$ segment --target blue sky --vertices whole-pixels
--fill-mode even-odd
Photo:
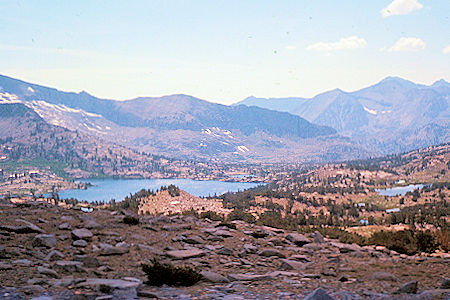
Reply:
[[[276,1],[212,1],[149,1],[0,1],[0,73],[6,75],[68,91],[86,91],[98,97],[117,99],[184,93],[214,102],[229,104],[251,95],[262,97],[309,97],[321,92],[336,88],[351,91],[373,84],[387,76],[399,76],[416,82],[428,84],[442,78],[450,82],[450,0],[380,0],[348,1],[344,0]]]

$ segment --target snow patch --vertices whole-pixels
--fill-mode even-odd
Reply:
[[[0,92],[0,103],[23,103],[21,102],[23,101],[19,100],[18,96],[14,94],[10,94],[6,92]]]
[[[376,115],[377,115],[377,111],[369,109],[370,108],[364,107],[363,107],[365,111],[369,113],[369,114]]]
[[[238,148],[237,149],[242,152],[243,152],[243,153],[251,151],[245,146],[241,145],[236,147]]]
[[[28,87],[27,90],[28,91],[32,93],[34,93],[35,92],[33,88],[32,87]]]

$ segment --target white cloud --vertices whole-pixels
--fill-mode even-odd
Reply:
[[[345,50],[349,50],[354,49],[363,48],[367,46],[367,43],[365,39],[355,36],[352,36],[348,37],[339,39],[339,41],[335,42],[320,42],[310,45],[306,48],[307,50],[324,51]]]
[[[444,48],[442,52],[445,54],[450,54],[450,45],[448,45],[448,46]]]
[[[426,45],[424,41],[419,38],[411,37],[402,37],[391,47],[387,50],[391,52],[410,51],[416,51],[425,49]]]
[[[284,48],[287,50],[294,50],[298,47],[291,45],[289,45]]]
[[[383,17],[387,17],[395,15],[403,15],[408,14],[413,11],[416,10],[423,8],[423,5],[416,0],[394,0],[385,8],[381,10],[381,13]]]

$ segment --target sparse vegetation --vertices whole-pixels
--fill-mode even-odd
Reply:
[[[161,263],[157,260],[153,258],[151,264],[143,264],[142,269],[146,275],[148,280],[146,283],[153,286],[161,286],[164,284],[171,286],[191,286],[195,284],[200,281],[202,277],[200,273],[190,267],[177,267],[167,263]]]

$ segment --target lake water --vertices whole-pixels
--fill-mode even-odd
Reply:
[[[417,185],[410,184],[412,185],[396,187],[385,189],[376,189],[376,191],[379,195],[386,196],[395,196],[397,195],[404,196],[407,192],[412,191],[416,189],[420,189],[425,185],[419,184],[415,184]]]
[[[85,190],[67,190],[59,192],[60,198],[74,198],[80,201],[86,201],[90,202],[97,201],[108,201],[112,199],[119,201],[123,200],[127,196],[135,193],[142,189],[158,189],[162,186],[167,186],[172,184],[189,193],[195,196],[207,196],[216,194],[220,195],[227,192],[233,192],[250,188],[260,185],[260,183],[227,182],[217,181],[199,181],[188,179],[89,179],[80,181],[85,182],[89,182],[94,185]]]

